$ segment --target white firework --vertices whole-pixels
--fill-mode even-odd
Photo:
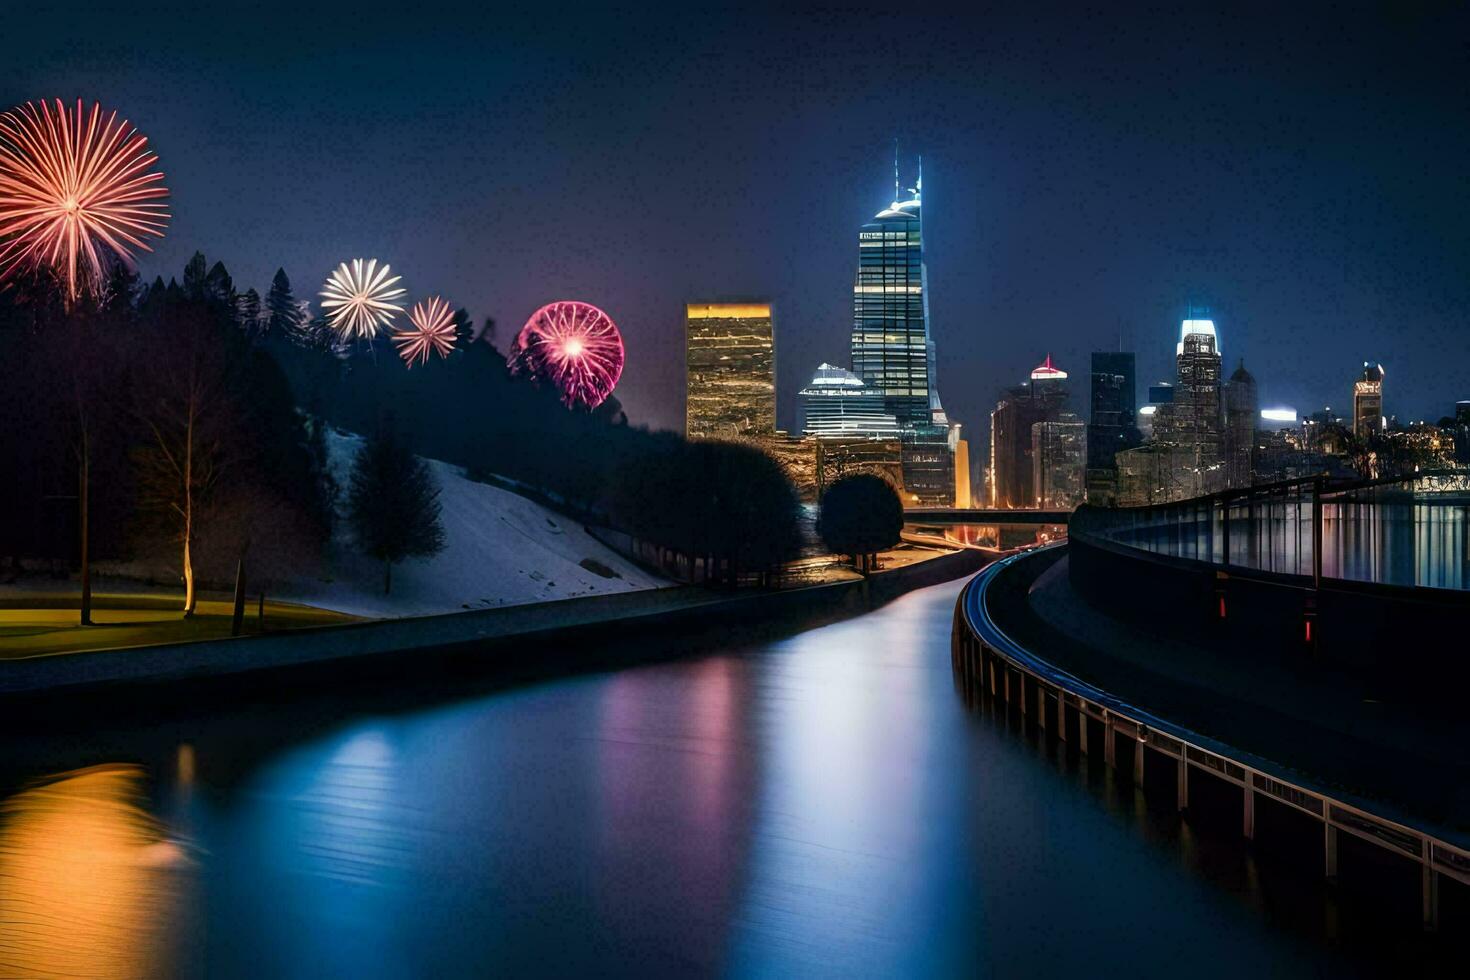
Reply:
[[[333,330],[344,340],[371,339],[382,329],[390,325],[395,314],[403,312],[403,307],[394,302],[407,292],[403,287],[394,288],[402,277],[390,276],[390,266],[385,263],[379,269],[377,260],[353,259],[350,265],[344,261],[328,278],[321,293],[321,305]]]
[[[391,340],[398,345],[400,355],[410,369],[415,362],[427,363],[430,352],[436,353],[442,358],[448,356],[454,348],[456,337],[456,324],[449,305],[442,297],[435,296],[424,302],[416,303],[409,314],[410,326],[397,328]]]

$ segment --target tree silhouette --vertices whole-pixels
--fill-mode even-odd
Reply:
[[[348,519],[362,551],[385,564],[384,593],[391,593],[392,566],[410,557],[428,558],[444,548],[445,538],[440,516],[439,490],[425,462],[412,454],[389,423],[382,423],[355,457],[349,479],[348,498]]]
[[[244,293],[239,295],[236,304],[236,317],[243,331],[254,340],[260,332],[262,327],[262,312],[261,299],[255,288],[249,288]]]
[[[299,310],[292,292],[290,281],[283,268],[278,268],[273,278],[265,300],[265,336],[278,341],[295,339],[302,326]]]
[[[606,433],[628,433],[631,439],[646,440],[640,452],[636,442],[617,468],[609,494],[612,519],[636,538],[688,559],[688,576],[714,582],[737,585],[742,570],[765,574],[797,554],[800,546],[799,501],[795,488],[778,463],[762,451],[743,444],[714,441],[687,442],[665,433],[654,436],[621,426],[609,426]]]
[[[839,479],[831,485],[821,499],[817,530],[826,546],[839,554],[851,554],[862,572],[866,574],[871,570],[873,555],[900,542],[903,523],[903,507],[898,495],[887,481],[873,474],[855,474]]]

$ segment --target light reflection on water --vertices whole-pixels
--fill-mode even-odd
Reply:
[[[1470,589],[1470,507],[1460,503],[1442,501],[1433,503],[1385,502],[1367,503],[1323,503],[1322,574],[1328,578],[1444,589]],[[1313,575],[1313,530],[1310,498],[1234,506],[1229,538],[1230,564],[1272,572],[1300,575]],[[1219,563],[1225,559],[1224,526],[1217,511],[1212,520],[1197,519],[1195,515],[1140,528],[1124,528],[1107,533],[1123,543],[1164,554]]]
[[[147,730],[111,738],[108,749],[157,760],[150,780],[135,766],[68,774],[10,797],[0,838],[1,975],[22,952],[29,969],[112,975],[171,973],[218,976],[597,975],[1093,975],[1101,965],[1139,975],[1166,975],[1188,962],[1196,976],[1304,974],[1346,966],[1315,888],[1289,890],[1291,913],[1280,916],[1247,853],[1195,837],[1174,815],[1148,812],[1131,786],[955,695],[949,657],[950,617],[960,582],[915,592],[872,614],[788,637],[688,659],[477,694],[443,691],[388,711],[350,700],[330,723],[313,700],[179,723],[188,750]],[[140,787],[152,783],[151,818]],[[48,911],[77,902],[69,917]]]
[[[194,870],[184,848],[168,838],[142,805],[142,769],[129,765],[107,765],[61,774],[11,796],[0,810],[0,976],[59,976],[146,977],[169,972],[173,934],[186,922],[185,903],[192,895]]]

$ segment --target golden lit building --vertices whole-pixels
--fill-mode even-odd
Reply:
[[[956,445],[956,450],[954,459],[955,471],[955,482],[954,507],[958,509],[968,509],[972,506],[971,497],[971,480],[968,443],[965,439],[958,439]]]
[[[1353,400],[1353,433],[1361,440],[1384,432],[1383,401],[1383,385],[1385,374],[1382,364],[1375,364],[1365,361],[1362,372],[1354,385]]]
[[[774,435],[776,414],[773,315],[769,303],[749,302],[745,303],[691,303],[686,305],[686,343],[687,389],[686,434],[689,438],[725,438]]]

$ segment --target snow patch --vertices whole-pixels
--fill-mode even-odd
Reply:
[[[515,493],[468,479],[462,469],[436,460],[426,460],[441,491],[439,499],[447,547],[431,560],[411,560],[394,566],[392,594],[383,596],[383,565],[357,552],[345,519],[339,519],[337,535],[329,548],[323,582],[301,583],[278,597],[371,617],[397,617],[455,612],[591,595],[664,587],[672,584],[648,573],[594,538],[578,523]],[[329,431],[328,448],[332,471],[346,497],[352,461],[365,440],[359,436]]]

